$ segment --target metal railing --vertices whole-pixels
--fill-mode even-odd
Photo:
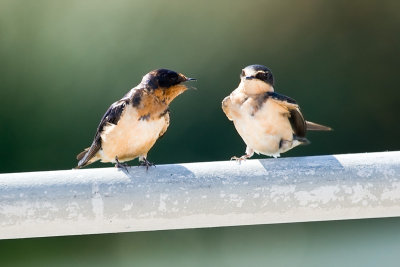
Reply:
[[[147,171],[142,167],[131,167],[129,173],[113,168],[108,168],[22,173],[0,174],[0,239],[121,232],[245,225],[368,218],[400,216],[400,152],[372,153],[273,159],[249,160],[240,164],[226,161],[165,165],[160,165]]]

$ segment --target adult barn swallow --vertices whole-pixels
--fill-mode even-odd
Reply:
[[[108,109],[102,118],[96,132],[92,145],[77,155],[78,163],[77,168],[81,168],[90,164],[96,161],[115,163],[117,167],[126,169],[127,164],[122,163],[139,157],[140,165],[147,167],[155,165],[147,160],[147,153],[159,138],[165,134],[170,122],[169,109],[169,105],[173,99],[188,89],[183,83],[195,79],[186,77],[185,75],[166,69],[158,69],[150,72],[144,76],[140,84],[132,89],[121,99],[112,104]]]
[[[235,127],[239,134],[247,145],[246,154],[240,157],[232,157],[232,159],[243,160],[252,157],[254,153],[275,157],[301,144],[307,144],[310,142],[305,138],[307,130],[331,131],[331,128],[305,120],[296,101],[289,97],[274,92],[274,79],[271,71],[266,67],[262,65],[250,65],[243,69],[240,78],[241,80],[239,86],[227,97],[222,102],[222,108],[229,120],[233,121]]]

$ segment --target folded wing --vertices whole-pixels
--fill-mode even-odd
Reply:
[[[87,165],[92,163],[100,159],[95,156],[101,148],[101,134],[106,125],[112,124],[116,125],[118,122],[127,104],[129,104],[129,98],[124,98],[112,104],[108,109],[102,118],[98,127],[93,141],[91,146],[83,151],[77,155],[77,160],[79,160],[77,168],[81,168]]]

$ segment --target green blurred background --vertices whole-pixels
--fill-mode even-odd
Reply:
[[[283,156],[294,156],[396,150],[400,150],[398,103],[399,99],[400,27],[400,1],[130,1],[126,0],[108,1],[38,1],[0,0],[0,172],[70,169],[76,165],[75,155],[90,144],[99,121],[107,107],[139,82],[146,72],[160,67],[172,69],[198,79],[196,91],[189,91],[175,100],[171,107],[171,124],[166,134],[149,153],[149,159],[158,164],[184,162],[226,160],[245,151],[244,144],[220,108],[221,100],[237,86],[241,69],[250,64],[264,64],[271,68],[275,76],[277,91],[295,98],[300,104],[306,119],[332,126],[336,130],[331,133],[309,133],[312,145],[296,148]],[[370,220],[190,230],[22,240],[0,241],[0,266],[55,265],[142,266],[162,265],[167,266],[356,266],[396,265],[400,260],[400,219],[395,219]],[[93,164],[97,167],[112,165]]]

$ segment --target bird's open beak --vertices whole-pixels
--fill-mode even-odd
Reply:
[[[193,78],[184,77],[186,78],[184,82],[191,81],[197,81],[197,79]],[[193,86],[187,86],[186,85],[187,89],[197,90],[197,88]]]
[[[186,77],[184,74],[180,73],[179,74],[179,82],[195,81],[198,79]]]

